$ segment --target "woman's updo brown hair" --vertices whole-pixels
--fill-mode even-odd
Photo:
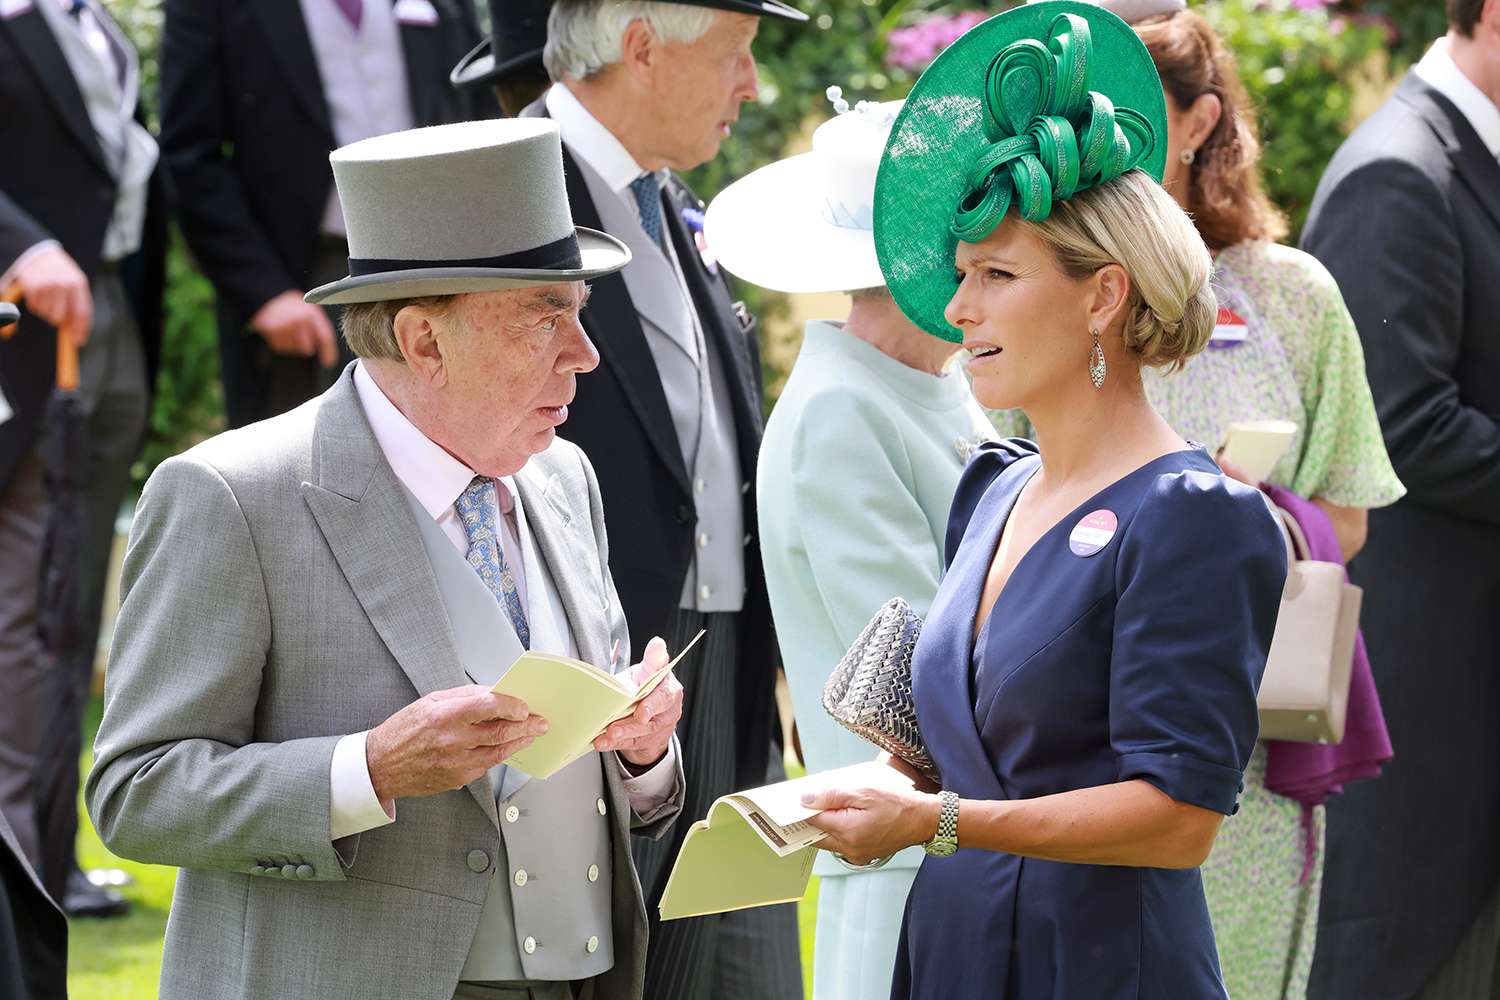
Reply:
[[[1258,166],[1260,149],[1254,111],[1238,75],[1233,56],[1204,18],[1190,10],[1145,19],[1134,26],[1147,47],[1167,92],[1180,109],[1186,109],[1203,94],[1216,94],[1223,108],[1218,122],[1197,152],[1189,171],[1188,207],[1208,247],[1215,252],[1246,240],[1278,241],[1288,234],[1286,219],[1263,191]]]

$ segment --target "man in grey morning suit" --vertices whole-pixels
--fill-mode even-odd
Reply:
[[[581,374],[599,360],[578,322],[587,280],[623,267],[630,252],[608,235],[574,227],[566,205],[558,131],[549,121],[463,123],[372,138],[335,151],[332,160],[349,232],[351,276],[308,294],[311,301],[345,304],[344,334],[359,358],[327,393],[282,416],[218,437],[160,466],[145,488],[133,530],[87,804],[106,845],[125,857],[181,866],[163,958],[163,998],[350,998],[641,998],[647,919],[630,855],[630,834],[660,836],[679,810],[683,781],[675,735],[682,689],[671,677],[631,715],[597,738],[594,751],[543,782],[502,764],[546,728],[522,703],[488,691],[523,648],[575,656],[601,666],[630,662],[626,627],[611,579],[598,483],[580,450],[554,437]],[[648,644],[639,672],[666,663],[660,641]]]

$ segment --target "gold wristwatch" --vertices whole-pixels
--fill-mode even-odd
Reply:
[[[958,838],[957,834],[960,797],[955,792],[944,790],[939,793],[941,805],[936,835],[923,846],[927,854],[936,857],[949,857],[958,851]]]

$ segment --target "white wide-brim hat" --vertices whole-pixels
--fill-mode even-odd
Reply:
[[[786,293],[810,293],[848,291],[885,286],[873,238],[873,198],[876,174],[890,125],[903,102],[861,105],[826,122],[813,133],[813,150],[762,167],[724,189],[709,205],[703,226],[707,249],[725,269],[751,284]]]
[[[307,302],[334,305],[497,290],[596,278],[620,270],[632,257],[628,247],[610,235],[574,225],[567,199],[558,126],[546,118],[476,121],[409,130],[361,140],[334,151],[330,157],[347,230],[350,276],[307,292]]]

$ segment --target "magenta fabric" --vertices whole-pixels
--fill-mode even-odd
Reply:
[[[1356,637],[1345,737],[1339,745],[1266,740],[1267,756],[1266,787],[1274,793],[1293,799],[1308,807],[1324,804],[1329,797],[1339,794],[1347,782],[1377,777],[1393,753],[1362,634]],[[1290,513],[1297,521],[1307,539],[1310,559],[1342,564],[1341,552],[1331,522],[1318,506],[1283,489],[1268,484],[1264,488],[1274,503]]]

